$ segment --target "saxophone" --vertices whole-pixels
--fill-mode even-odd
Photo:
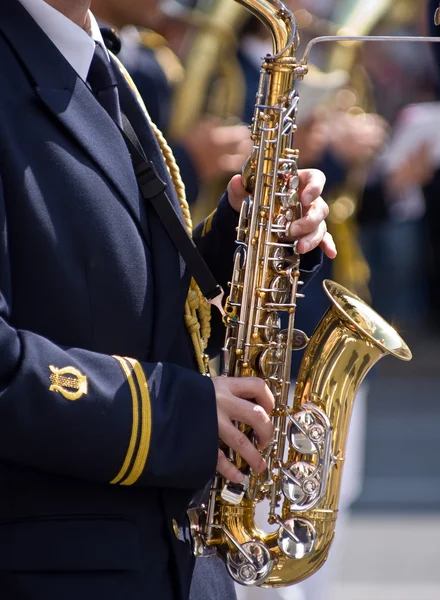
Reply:
[[[294,82],[307,72],[303,63],[296,63],[295,54],[299,39],[295,18],[279,0],[239,0],[271,30],[275,54],[266,56],[263,63],[251,132],[254,148],[243,174],[244,183],[251,195],[241,208],[231,286],[225,309],[226,333],[223,376],[256,376],[264,379],[274,395],[275,407],[271,414],[274,430],[272,441],[263,453],[268,467],[263,474],[254,473],[240,456],[229,450],[229,457],[245,475],[245,484],[235,484],[215,476],[207,504],[189,511],[196,556],[205,556],[216,552],[224,559],[228,572],[236,582],[248,586],[279,587],[294,584],[312,575],[325,561],[333,538],[349,423],[357,389],[370,368],[383,356],[390,354],[403,360],[410,360],[412,353],[396,331],[359,298],[338,284],[327,280],[323,285],[332,304],[310,340],[293,325],[301,283],[297,246],[286,237],[291,223],[302,215],[299,197],[298,152],[292,147],[299,99]],[[304,346],[309,342],[301,365],[293,400],[289,396],[291,352]],[[256,524],[255,507],[261,501],[269,505],[265,531]],[[244,424],[236,424],[253,441],[253,431]],[[287,327],[283,329],[279,317],[283,311],[287,318]]]

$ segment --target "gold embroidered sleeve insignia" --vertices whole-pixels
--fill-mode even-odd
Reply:
[[[75,368],[70,366],[59,369],[52,365],[49,366],[52,373],[50,377],[51,384],[49,390],[50,391],[62,393],[63,397],[71,401],[78,400],[83,394],[87,394],[88,390],[88,386],[87,377]]]

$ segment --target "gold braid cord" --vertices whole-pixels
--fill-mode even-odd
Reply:
[[[196,283],[192,277],[185,306],[185,313],[184,320],[192,341],[198,366],[201,373],[207,374],[208,357],[205,352],[211,331],[210,321],[211,317],[210,305],[205,299]],[[129,84],[151,127],[157,139],[179,200],[188,233],[192,237],[192,221],[185,193],[185,188],[176,162],[171,149],[167,143],[162,133],[152,121],[144,103],[130,75],[120,61],[113,55],[116,62],[121,72]]]

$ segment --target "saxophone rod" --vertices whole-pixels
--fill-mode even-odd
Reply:
[[[418,36],[319,36],[310,41],[307,46],[300,64],[305,66],[307,64],[311,50],[316,44],[324,42],[402,42],[417,43],[421,42],[428,43],[435,42],[440,42],[440,37]]]

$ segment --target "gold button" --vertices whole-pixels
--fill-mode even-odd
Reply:
[[[180,533],[178,524],[176,520],[174,518],[172,521],[173,530],[175,535],[177,539],[180,539]]]

